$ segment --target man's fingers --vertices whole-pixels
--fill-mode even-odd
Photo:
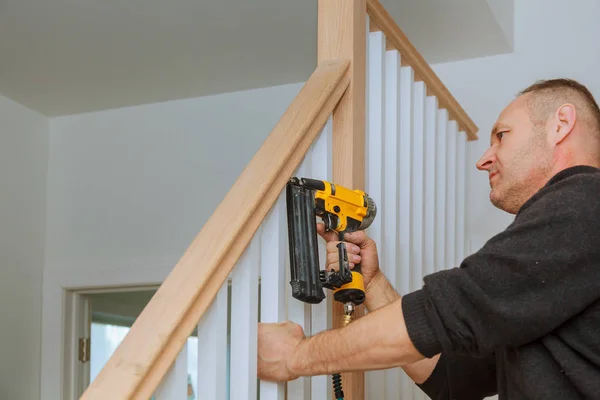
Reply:
[[[355,244],[360,246],[361,244],[367,240],[367,237],[364,231],[354,231],[356,232],[346,233],[344,236],[344,240]]]
[[[331,242],[327,242],[326,245],[327,253],[336,253],[337,255],[337,247],[338,243],[341,243],[338,241],[329,241]]]
[[[322,237],[328,242],[335,241],[339,240],[338,234],[334,231],[325,231],[325,227],[324,223],[318,221],[317,226],[317,233]]]
[[[364,231],[355,231],[357,232],[347,233],[344,236],[344,241],[346,241],[358,245],[362,249],[369,248],[375,245],[374,241],[368,237]]]
[[[338,271],[339,269],[339,259],[337,255],[338,254],[328,253],[327,256],[327,263],[326,263],[328,271],[333,270]]]
[[[333,269],[337,271],[339,268],[339,256],[337,252],[333,253],[334,252],[327,252],[327,269],[329,270]],[[352,254],[348,254],[349,267],[354,267],[354,265],[360,263],[361,259],[360,255]]]
[[[375,242],[367,236],[367,235],[363,230],[350,233],[346,233],[343,240],[346,244],[347,252],[355,254],[359,254],[361,249],[370,248],[375,248]],[[325,231],[325,225],[321,222],[317,222],[317,233],[327,241],[327,247],[328,251],[338,251],[335,247],[340,242],[337,232],[333,231]]]
[[[354,254],[360,254],[360,247],[352,243],[345,242],[346,248],[347,253]],[[330,253],[338,253],[338,249],[337,247],[340,242],[341,241],[331,241],[326,244],[327,252]]]
[[[350,243],[363,247],[363,245],[370,241],[370,240],[364,231],[355,231],[357,232],[347,233],[344,236],[344,241]],[[339,242],[339,238],[338,234],[334,231],[325,231],[325,225],[320,222],[317,225],[317,233],[325,239],[328,243],[328,245],[332,243],[336,246]],[[350,248],[347,249],[350,251]],[[354,250],[351,251],[356,252]]]

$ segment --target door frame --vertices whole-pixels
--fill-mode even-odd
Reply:
[[[77,310],[81,305],[81,295],[86,293],[133,290],[138,290],[157,287],[161,285],[171,271],[173,265],[154,267],[145,264],[136,266],[126,265],[120,268],[86,270],[82,268],[72,269],[43,269],[42,304],[41,388],[41,400],[71,400],[76,390],[78,370],[68,360],[72,359],[73,343],[73,335],[79,327],[74,323],[73,310]]]
[[[78,355],[79,349],[79,337],[89,337],[89,331],[91,323],[91,315],[90,304],[87,298],[83,295],[74,291],[67,291],[65,299],[65,334],[63,342],[65,347],[64,361],[65,365],[63,378],[65,386],[65,393],[63,397],[67,400],[74,400],[79,398],[83,394],[83,389],[89,385],[89,379],[85,378],[89,376],[89,362],[80,364]]]

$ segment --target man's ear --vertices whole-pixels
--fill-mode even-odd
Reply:
[[[553,125],[550,133],[552,142],[554,145],[561,143],[572,131],[574,127],[577,117],[575,108],[573,104],[566,103],[559,107],[556,113],[555,117],[553,121]]]

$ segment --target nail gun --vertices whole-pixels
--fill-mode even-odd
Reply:
[[[346,304],[359,305],[363,303],[365,295],[362,275],[359,263],[350,269],[345,243],[338,243],[339,271],[319,269],[316,221],[317,216],[322,219],[326,230],[336,231],[341,242],[345,233],[366,229],[372,224],[377,212],[375,202],[362,190],[353,190],[325,181],[306,178],[291,177],[286,188],[287,201],[288,233],[292,296],[297,299],[307,303],[318,304],[325,298],[324,288],[333,290],[335,300]]]

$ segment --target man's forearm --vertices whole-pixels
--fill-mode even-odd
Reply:
[[[401,297],[400,296],[390,283],[382,272],[379,272],[372,280],[366,290],[365,297],[365,305],[368,311],[372,312],[397,300]]]
[[[413,363],[424,358],[411,342],[407,332],[402,311],[401,297],[392,303],[366,315],[354,321],[347,326],[339,329],[325,331],[302,341],[298,348],[294,358],[290,363],[289,368],[293,373],[302,376],[309,376],[329,374],[340,372],[375,370],[396,367]]]
[[[393,302],[399,299],[400,296],[387,279],[381,272],[373,278],[366,293],[365,304],[367,309],[372,312]],[[401,366],[405,372],[415,383],[420,384],[426,381],[436,367],[439,355],[429,359],[425,359],[409,364]]]

